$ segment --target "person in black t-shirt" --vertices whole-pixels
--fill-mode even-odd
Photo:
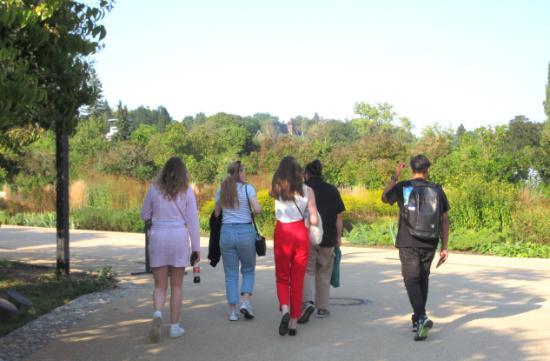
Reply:
[[[442,188],[435,184],[427,181],[430,164],[429,160],[422,154],[411,158],[410,163],[413,175],[411,180],[397,182],[406,164],[399,163],[394,174],[382,193],[382,202],[392,204],[397,202],[400,209],[396,245],[399,251],[402,273],[409,300],[414,312],[412,316],[413,329],[416,333],[415,340],[425,340],[430,330],[434,323],[427,317],[425,308],[428,294],[428,284],[431,265],[440,239],[441,243],[438,266],[448,259],[448,249],[449,221],[448,216],[449,206],[447,198]],[[436,237],[426,236],[432,228]],[[435,221],[430,223],[428,219],[430,212]]]
[[[318,247],[311,244],[304,284],[303,295],[303,308],[302,315],[298,322],[302,324],[308,322],[309,318],[317,307],[316,317],[324,318],[329,316],[328,304],[330,289],[330,283],[334,259],[334,248],[341,245],[341,239],[343,228],[343,214],[345,207],[339,192],[336,187],[324,181],[322,175],[322,164],[318,159],[306,165],[305,172],[306,184],[313,189],[318,210],[321,216],[323,227],[323,238]]]

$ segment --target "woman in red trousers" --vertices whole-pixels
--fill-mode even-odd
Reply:
[[[274,235],[274,249],[277,291],[282,317],[279,328],[279,335],[296,335],[297,320],[301,315],[303,285],[310,246],[310,242],[307,229],[304,222],[304,216],[309,218],[310,225],[318,225],[318,220],[314,194],[311,188],[303,184],[303,171],[297,160],[290,156],[286,156],[281,162],[273,177],[270,195],[275,199],[275,211],[277,220]]]

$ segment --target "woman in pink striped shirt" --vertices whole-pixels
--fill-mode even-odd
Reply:
[[[182,300],[182,286],[185,267],[190,265],[191,250],[198,262],[200,258],[200,233],[197,204],[193,190],[189,185],[187,168],[179,157],[172,157],[166,163],[159,175],[152,183],[145,198],[141,214],[141,218],[146,221],[151,221],[149,252],[150,256],[150,265],[153,270],[154,280],[154,305],[155,309],[150,336],[151,342],[158,342],[160,338],[162,322],[162,311],[166,298],[169,274],[170,278],[171,295],[170,304],[171,317],[170,337],[176,338],[184,335],[184,330],[179,323]]]

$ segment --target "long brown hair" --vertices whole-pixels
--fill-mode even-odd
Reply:
[[[289,201],[294,199],[295,193],[297,193],[304,197],[303,186],[303,172],[301,166],[295,158],[291,156],[286,156],[281,161],[278,168],[275,173],[272,180],[272,187],[270,193],[271,197],[285,201]]]
[[[237,161],[230,164],[227,169],[228,174],[221,184],[220,191],[220,199],[219,203],[222,208],[234,209],[238,207],[239,203],[237,189],[237,184],[240,180],[240,174],[243,169],[243,167],[240,161]]]
[[[189,179],[187,169],[182,159],[178,157],[174,156],[167,161],[159,174],[154,181],[165,198],[174,200],[181,193],[187,190],[189,182]]]

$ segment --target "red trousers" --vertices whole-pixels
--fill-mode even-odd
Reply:
[[[308,233],[303,221],[299,221],[290,223],[284,223],[277,221],[274,233],[274,250],[277,293],[280,305],[290,305],[290,318],[299,318],[301,314],[303,290],[304,279],[310,247],[310,243]]]

